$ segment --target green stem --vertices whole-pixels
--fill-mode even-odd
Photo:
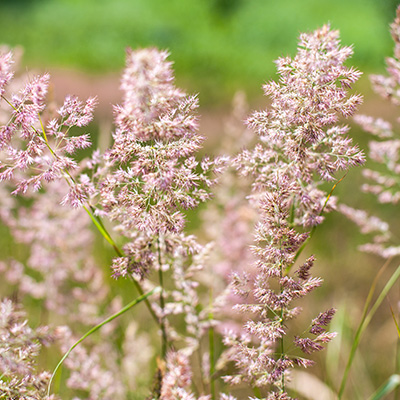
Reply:
[[[49,396],[52,382],[58,370],[74,348],[78,346],[82,341],[105,325],[126,312],[136,305],[143,301],[153,294],[158,293],[162,290],[159,286],[149,292],[139,297],[128,304],[119,311],[106,319],[85,333],[78,341],[74,343],[64,355],[59,362],[53,372],[49,382],[48,387],[47,395]]]
[[[370,290],[367,297],[362,316],[362,318],[355,335],[349,357],[341,383],[338,394],[338,400],[342,398],[345,388],[352,363],[357,349],[361,339],[362,334],[370,322],[374,314],[388,293],[391,288],[400,276],[400,267],[399,265],[382,290],[380,294],[375,302],[371,308],[369,312],[368,311],[369,306],[371,302],[372,298],[378,279],[383,272],[386,268],[390,260],[388,260],[378,273],[374,280]]]
[[[394,311],[389,301],[389,304],[393,320],[396,327],[397,333],[398,335],[396,340],[395,351],[395,372],[392,376],[398,376],[400,362],[399,357],[399,345],[400,331],[400,327],[397,321],[397,319]],[[398,400],[399,396],[399,387],[400,386],[396,385],[393,396],[395,400]]]
[[[400,362],[399,357],[400,353],[399,348],[400,350],[400,342],[399,338],[397,338],[396,345],[396,349],[395,353],[396,359],[395,363],[396,371],[397,373],[400,369]],[[399,392],[400,394],[399,386],[396,386],[396,388],[394,394],[394,400],[399,400]]]
[[[42,120],[40,116],[40,113],[39,115],[38,114],[39,118],[39,119],[43,135],[44,141],[45,139],[46,144],[48,144],[48,141],[44,126]],[[51,151],[54,156],[54,153],[52,149],[49,151]]]
[[[380,400],[388,397],[386,396],[392,392],[392,391],[397,389],[400,385],[400,375],[394,374],[394,375],[390,376],[386,382],[371,396],[367,399],[370,400]]]
[[[395,322],[398,334],[397,340],[396,341],[395,360],[395,374],[399,374],[400,372],[400,358],[399,360],[400,352],[400,328],[395,317],[393,310],[392,309],[392,314]],[[400,396],[399,394],[400,394],[399,386],[396,386],[394,393],[394,400],[399,400]]]
[[[208,335],[209,336],[210,368],[209,374],[210,386],[211,399],[214,400],[216,399],[215,386],[214,373],[215,375],[215,349],[214,342],[215,344],[214,335],[214,328],[211,323],[213,319],[212,302],[213,304],[213,291],[211,287],[210,292],[210,311],[208,317],[210,324]]]
[[[288,275],[291,269],[295,264],[297,260],[305,248],[308,242],[310,241],[314,234],[317,227],[317,225],[314,225],[310,232],[308,238],[304,241],[302,245],[297,252],[294,258],[292,263],[285,269],[285,276]],[[338,184],[346,177],[347,173],[347,171],[343,176],[342,178],[341,178],[335,183],[327,197],[323,206],[319,214],[320,217],[323,213],[329,200]]]
[[[159,322],[160,323],[162,336],[161,351],[162,359],[166,359],[167,345],[167,337],[164,316],[165,303],[164,296],[164,285],[162,267],[161,253],[160,244],[160,236],[157,240],[158,262],[158,270],[159,284],[161,288],[160,295],[161,318]]]
[[[200,373],[201,380],[200,380],[202,391],[203,394],[206,390],[205,388],[204,371],[202,360],[202,355],[203,353],[201,340],[198,345],[197,352],[196,350],[197,360],[198,364]]]
[[[94,215],[94,210],[92,206],[90,206],[90,210],[87,206],[82,206],[87,213],[95,226],[102,235],[113,248],[116,253],[119,257],[123,257],[124,255],[123,251],[119,248],[112,238],[103,224],[100,218]],[[161,324],[151,305],[147,297],[144,301],[150,313],[157,324]],[[143,296],[144,292],[139,282],[130,275],[129,276],[139,294],[139,295]]]
[[[99,217],[95,215],[95,210],[93,206],[89,205],[89,207],[83,205],[84,210],[86,211],[93,223],[101,234],[106,240],[113,248],[116,253],[119,257],[123,257],[124,255],[123,251],[119,248],[107,230]],[[58,158],[51,147],[48,141],[42,121],[40,115],[38,115],[42,130],[42,136],[49,150],[54,158]],[[148,299],[146,297],[145,303],[150,313],[157,324],[161,324],[155,313]],[[131,276],[130,277],[136,288],[141,297],[144,293],[144,292],[139,282]],[[68,170],[64,169],[65,174],[69,176],[65,178],[69,186],[71,186],[71,183],[75,183],[75,180]],[[68,179],[69,178],[71,182]]]
[[[98,217],[97,217],[89,210],[87,206],[84,205],[83,207],[98,230],[107,241],[114,249],[119,257],[123,257],[123,254],[117,246],[107,231],[104,227],[102,223],[100,223]]]
[[[152,307],[151,304],[147,298],[145,298],[144,301],[150,313],[157,325],[160,325],[160,321]],[[131,276],[129,276],[139,294],[139,295],[143,296],[144,295],[144,291],[143,289],[137,280],[136,280]]]
[[[281,342],[281,354],[280,356],[283,360],[285,352],[284,343],[284,338],[282,335]],[[281,379],[281,387],[282,392],[285,392],[285,381],[284,372],[282,372]],[[283,306],[281,306],[280,317],[280,323],[282,329],[283,327],[283,317],[284,313]],[[281,269],[280,278],[282,282],[283,274],[283,267],[281,264]],[[282,296],[283,291],[283,287],[281,283],[280,285],[280,295]]]

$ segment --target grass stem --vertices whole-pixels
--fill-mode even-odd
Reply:
[[[212,306],[213,302],[213,291],[210,287],[210,298],[209,302],[210,310],[208,317],[210,323],[209,332],[208,330],[209,346],[210,368],[209,373],[210,389],[211,399],[214,400],[216,399],[214,373],[215,375],[215,358],[214,331],[214,327],[212,326],[213,314]]]
[[[299,257],[302,253],[306,246],[313,236],[318,225],[314,225],[310,232],[310,233],[308,237],[304,242],[297,252],[294,258],[292,263],[285,269],[285,275],[286,277],[289,273],[291,269],[295,264]],[[322,216],[323,213],[329,200],[338,184],[346,177],[347,173],[347,171],[333,186],[325,201],[323,206],[318,216]]]
[[[48,387],[47,395],[50,396],[51,385],[54,378],[58,370],[74,348],[78,346],[82,341],[105,325],[126,312],[136,305],[143,301],[149,297],[153,294],[161,292],[161,287],[156,287],[156,288],[132,301],[116,313],[107,318],[91,329],[84,334],[78,341],[74,343],[64,355],[59,362],[53,372],[49,382]]]
[[[167,347],[167,337],[165,324],[164,319],[165,300],[164,299],[164,284],[162,266],[161,254],[160,243],[160,237],[158,237],[157,241],[158,263],[158,270],[159,284],[161,288],[160,295],[160,299],[161,317],[159,322],[161,329],[162,338],[161,339],[161,356],[164,361],[166,357]]]
[[[366,300],[360,324],[357,329],[348,360],[345,369],[338,393],[338,400],[342,399],[350,370],[352,364],[355,356],[355,354],[360,342],[362,334],[370,322],[376,311],[394,284],[400,276],[400,267],[399,265],[385,285],[374,304],[372,306],[369,311],[368,311],[378,281],[383,272],[389,264],[391,260],[390,259],[381,267],[372,284]]]

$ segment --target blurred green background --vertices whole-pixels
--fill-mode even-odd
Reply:
[[[76,0],[0,0],[0,43],[23,46],[25,50],[24,64],[30,67],[69,67],[99,74],[112,71],[120,71],[124,64],[124,49],[129,46],[133,48],[151,46],[167,49],[172,53],[178,82],[190,91],[200,93],[203,104],[228,101],[237,89],[245,89],[251,97],[260,93],[260,84],[274,75],[275,68],[272,61],[279,56],[294,53],[299,32],[312,30],[328,22],[341,32],[342,42],[347,45],[354,44],[355,54],[352,63],[366,72],[382,70],[384,57],[390,54],[392,44],[387,25],[394,19],[397,0],[338,0],[332,1],[310,0]]]

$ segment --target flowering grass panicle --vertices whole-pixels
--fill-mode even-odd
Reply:
[[[37,365],[37,359],[42,345],[47,345],[53,342],[57,337],[57,333],[52,331],[47,327],[40,327],[33,329],[29,327],[25,318],[25,313],[9,299],[3,299],[0,304],[0,399],[15,399],[28,400],[32,399],[55,400],[59,398],[53,395],[46,396],[47,385],[50,378],[50,373],[46,371],[40,372],[36,371]]]
[[[277,59],[277,71],[281,77],[279,83],[269,82],[264,87],[265,94],[271,96],[272,102],[269,110],[254,113],[248,120],[248,126],[256,130],[260,137],[260,142],[252,152],[244,151],[237,159],[238,166],[242,175],[254,175],[254,190],[259,191],[269,187],[269,182],[276,180],[278,175],[285,175],[289,177],[297,202],[293,210],[294,223],[304,226],[318,225],[323,219],[321,212],[325,203],[326,194],[317,188],[317,178],[330,181],[334,179],[334,172],[364,163],[364,157],[361,151],[345,136],[350,128],[342,125],[334,125],[342,116],[347,117],[353,114],[361,99],[359,95],[347,96],[347,88],[357,80],[361,73],[355,69],[344,67],[343,62],[353,53],[350,47],[339,47],[338,33],[326,26],[311,35],[304,34],[300,36],[298,53],[292,61],[289,57]]]
[[[210,323],[207,312],[200,303],[198,275],[208,254],[208,247],[199,244],[195,237],[184,233],[185,210],[194,208],[210,197],[209,188],[215,181],[213,174],[220,172],[225,159],[211,160],[207,157],[198,162],[195,157],[204,139],[198,133],[198,121],[194,112],[198,104],[197,97],[187,95],[175,87],[171,63],[167,61],[168,53],[154,49],[128,51],[126,67],[122,79],[123,103],[114,107],[115,121],[114,143],[97,166],[92,163],[97,187],[98,202],[95,214],[113,221],[116,232],[124,237],[124,243],[112,263],[113,278],[132,277],[147,289],[159,284],[163,289],[158,299],[151,299],[151,309],[158,321],[161,333],[161,355],[164,360],[169,349],[177,349],[187,357],[196,351],[200,353],[199,344]],[[157,372],[158,385],[162,385],[167,376]]]
[[[110,331],[109,334],[105,334],[96,342],[79,346],[65,361],[64,365],[68,369],[70,373],[66,383],[68,388],[81,393],[85,393],[85,398],[89,399],[108,400],[124,400],[127,396],[127,388],[123,381],[130,378],[124,375],[123,370],[120,365],[121,358],[117,346],[112,342],[117,338]],[[68,328],[65,332],[61,348],[63,353],[67,352],[70,347],[76,342],[77,338]]]
[[[363,153],[345,135],[348,131],[348,127],[336,124],[340,117],[347,117],[353,114],[361,99],[358,95],[347,96],[347,89],[359,78],[360,73],[354,69],[345,67],[343,63],[352,53],[351,47],[340,47],[338,33],[325,26],[312,34],[301,34],[297,54],[294,59],[288,57],[279,59],[276,63],[280,78],[279,83],[269,82],[264,87],[265,94],[271,96],[272,102],[268,110],[254,113],[248,120],[248,126],[256,130],[260,137],[260,143],[252,150],[245,150],[235,160],[241,174],[253,177],[252,200],[260,212],[260,218],[256,230],[253,250],[257,272],[254,278],[235,276],[233,288],[238,295],[252,296],[254,301],[236,305],[237,310],[252,316],[244,325],[245,333],[240,336],[230,334],[226,336],[225,343],[232,348],[233,359],[238,371],[236,375],[224,377],[226,381],[235,384],[246,382],[253,386],[268,389],[268,399],[289,399],[285,386],[286,375],[296,364],[307,368],[314,362],[301,355],[296,348],[307,355],[322,348],[336,335],[326,331],[326,326],[334,315],[333,309],[319,315],[311,324],[307,334],[295,335],[294,340],[288,338],[290,320],[297,316],[301,309],[292,303],[305,296],[322,284],[322,279],[311,277],[310,270],[315,260],[312,255],[292,273],[296,261],[311,233],[306,230],[321,224],[324,212],[333,208],[332,197],[319,187],[323,181],[332,181],[336,172],[364,163]]]
[[[242,324],[238,315],[232,308],[239,300],[228,287],[233,273],[242,272],[245,267],[251,275],[251,266],[253,258],[250,248],[253,238],[252,228],[257,214],[246,198],[250,187],[249,183],[239,177],[234,165],[230,163],[218,180],[218,184],[213,189],[213,199],[201,213],[201,225],[197,228],[207,239],[210,244],[210,253],[204,271],[200,278],[210,289],[213,300],[209,302],[210,314],[214,320],[215,330],[221,334],[227,329],[240,330]],[[256,139],[256,135],[243,124],[248,112],[248,106],[244,92],[237,92],[234,97],[232,104],[232,110],[224,125],[224,135],[221,139],[220,154],[226,154],[233,155],[237,154],[245,147],[251,146]],[[224,368],[220,358],[218,368]],[[208,277],[213,276],[212,283]]]
[[[109,218],[117,221],[129,231],[135,229],[153,233],[181,232],[184,225],[184,216],[181,210],[194,208],[211,196],[205,188],[213,182],[206,174],[214,164],[205,158],[201,164],[193,156],[201,147],[203,139],[197,132],[198,128],[197,118],[193,113],[198,106],[197,97],[188,96],[174,87],[171,63],[166,61],[167,53],[153,49],[128,52],[126,69],[122,79],[121,87],[124,92],[124,104],[115,107],[115,118],[116,128],[113,147],[104,155],[113,170],[101,183],[101,203]]]
[[[166,368],[165,375],[160,391],[160,400],[211,400],[211,395],[204,395],[196,396],[190,389],[191,384],[192,386],[193,376],[189,358],[184,353],[177,351],[170,351],[167,356],[165,370]],[[218,400],[237,400],[233,396],[222,393],[218,396]]]
[[[11,68],[12,62],[12,53],[1,54],[0,61],[1,80],[0,86],[3,114],[3,120],[0,129],[0,147],[2,154],[0,165],[0,180],[7,180],[15,179],[16,183],[14,194],[25,193],[29,187],[36,191],[40,188],[43,181],[48,182],[63,178],[67,179],[70,185],[70,191],[64,200],[75,206],[84,205],[88,196],[84,189],[84,185],[74,180],[71,174],[77,167],[77,162],[70,156],[77,151],[90,146],[90,139],[88,133],[73,137],[70,131],[73,126],[81,127],[85,126],[93,119],[93,112],[97,102],[96,98],[89,98],[86,102],[82,102],[73,96],[68,96],[62,107],[58,109],[54,116],[50,111],[46,111],[46,97],[49,85],[50,75],[46,74],[33,77],[19,91],[8,93],[8,85],[13,75]]]
[[[251,256],[249,246],[252,240],[252,227],[256,213],[250,206],[246,198],[249,190],[249,183],[239,177],[234,165],[230,164],[219,178],[218,183],[213,190],[213,200],[202,213],[202,224],[200,228],[205,232],[209,241],[213,242],[213,256],[210,260],[212,273],[221,280],[218,285],[214,281],[214,289],[218,286],[220,291],[225,289],[232,272],[242,269]],[[243,92],[237,92],[233,100],[233,108],[231,114],[225,123],[224,135],[221,140],[220,149],[221,154],[235,155],[239,153],[242,149],[251,145],[256,140],[254,132],[242,125],[248,113],[248,106]]]
[[[170,352],[167,357],[166,364],[166,372],[162,384],[160,394],[160,398],[164,400],[187,400],[191,399],[195,400],[194,394],[190,392],[189,388],[192,382],[192,373],[188,357],[181,353],[177,352]],[[202,396],[197,399],[200,400],[209,400],[210,396]]]
[[[65,316],[71,324],[74,321],[90,325],[97,324],[102,316],[101,306],[107,298],[108,292],[101,269],[96,264],[92,253],[94,240],[93,233],[90,229],[90,220],[85,215],[82,209],[74,209],[61,206],[59,200],[68,189],[66,182],[62,181],[58,181],[46,185],[42,191],[29,196],[32,205],[22,206],[15,202],[12,213],[0,213],[7,216],[2,220],[9,228],[15,242],[24,246],[29,252],[29,257],[25,260],[12,259],[1,263],[0,269],[9,283],[17,285],[20,295],[29,295],[36,299],[43,300],[45,309]]]
[[[376,196],[379,203],[387,203],[398,204],[400,197],[400,187],[398,181],[398,176],[400,172],[400,140],[396,136],[392,124],[382,119],[364,115],[357,115],[353,118],[364,130],[374,135],[377,139],[369,141],[369,158],[377,165],[376,169],[368,168],[363,170],[363,175],[369,182],[362,185],[362,190]],[[389,258],[400,254],[400,246],[391,232],[387,223],[374,216],[369,216],[363,211],[344,206],[341,210],[360,227],[363,233],[373,234],[372,242],[360,246],[361,250],[377,254],[385,258]],[[400,7],[398,7],[396,17],[391,26],[391,33],[395,44],[394,51],[394,56],[386,59],[387,69],[387,75],[372,75],[370,79],[375,92],[396,106],[400,105],[400,86],[399,82],[400,72]]]
[[[198,133],[198,122],[194,112],[198,105],[197,97],[187,96],[174,86],[171,63],[166,60],[168,53],[154,49],[146,49],[135,51],[128,51],[126,68],[120,85],[124,93],[123,104],[114,108],[116,129],[112,148],[105,155],[107,173],[99,179],[100,203],[102,209],[98,212],[118,224],[116,229],[131,240],[124,246],[124,256],[114,260],[113,268],[115,277],[133,274],[142,278],[151,270],[159,268],[160,260],[158,247],[163,246],[172,255],[175,250],[180,254],[190,255],[197,252],[199,248],[190,238],[186,239],[182,233],[185,221],[184,210],[194,208],[211,196],[206,188],[214,182],[209,173],[220,168],[220,163],[205,159],[200,162],[195,159],[195,154],[201,147],[203,139]]]
[[[93,233],[90,229],[90,220],[81,208],[75,209],[62,206],[59,201],[66,190],[66,181],[57,181],[45,185],[42,190],[29,196],[32,206],[16,207],[2,221],[9,227],[15,241],[30,251],[27,260],[11,259],[1,264],[1,271],[8,282],[18,289],[18,295],[22,297],[29,296],[41,302],[43,315],[47,315],[52,321],[54,316],[63,317],[63,323],[71,327],[65,330],[57,343],[64,354],[78,338],[82,329],[87,329],[101,322],[108,314],[121,308],[121,301],[116,298],[110,303],[109,289],[104,278],[104,273],[93,257]],[[64,363],[70,374],[66,384],[68,388],[88,393],[89,398],[98,399],[122,399],[126,394],[122,380],[125,375],[119,364],[123,358],[110,338],[114,336],[119,339],[113,332],[113,325],[109,325],[101,343],[84,342]]]

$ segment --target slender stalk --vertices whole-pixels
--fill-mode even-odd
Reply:
[[[100,233],[113,248],[116,253],[119,257],[123,257],[124,255],[123,251],[121,250],[112,238],[99,217],[95,215],[95,210],[93,206],[89,205],[90,206],[83,205],[84,209],[89,216],[91,220]],[[42,137],[54,158],[58,158],[48,141],[44,126],[40,115],[38,115],[42,130]],[[146,297],[145,303],[150,313],[157,324],[161,324],[155,313],[148,299]],[[139,282],[130,275],[130,279],[134,284],[139,294],[139,295],[143,296],[144,292]],[[71,186],[71,182],[75,183],[75,180],[68,170],[64,169],[65,174],[69,177],[65,177],[65,178],[69,186]],[[34,127],[31,127],[36,131],[39,136],[39,134]],[[68,179],[72,180],[70,181]]]
[[[282,393],[285,392],[285,379],[284,372],[282,372],[281,379],[281,389]],[[285,352],[284,342],[284,338],[282,335],[281,342],[281,350],[280,348],[281,353],[280,357],[283,359]],[[281,306],[280,317],[280,322],[282,328],[283,326],[283,315],[284,313],[283,306]],[[281,283],[280,285],[280,292],[281,296],[283,292],[283,288]],[[281,264],[281,279],[282,281],[283,273],[283,267]]]
[[[400,358],[399,360],[400,354],[400,338],[398,337],[396,341],[395,361],[395,372],[398,373],[399,373],[400,369]],[[400,398],[400,393],[399,386],[396,386],[394,394],[394,400],[399,400]]]
[[[40,116],[40,113],[39,115],[39,119],[43,135],[45,142],[48,143],[47,137],[44,126],[42,120]]]
[[[374,280],[368,295],[364,308],[361,321],[355,335],[349,357],[341,383],[338,394],[338,400],[341,400],[344,392],[350,370],[357,349],[361,339],[362,334],[370,322],[373,316],[391,288],[400,276],[400,267],[399,265],[382,290],[382,291],[368,313],[368,310],[377,282],[379,278],[390,262],[390,258],[380,270]]]
[[[399,369],[400,371],[399,349],[400,341],[399,342],[400,336],[400,328],[394,311],[391,305],[389,303],[393,320],[396,327],[397,332],[398,336],[396,340],[395,357],[395,374],[393,375],[398,375]],[[399,388],[397,385],[394,391],[394,399],[397,400],[399,399]]]
[[[301,254],[305,248],[306,246],[313,236],[318,225],[314,225],[310,232],[309,236],[308,237],[304,242],[297,252],[294,258],[292,263],[288,266],[286,267],[285,272],[285,276],[287,276]],[[320,217],[323,213],[329,200],[338,184],[346,177],[347,173],[347,171],[333,186],[325,201],[323,206],[319,214]]]
[[[122,251],[120,250],[105,228],[104,228],[103,224],[99,222],[99,218],[94,215],[89,209],[88,207],[84,205],[83,207],[98,230],[107,241],[113,247],[116,252],[118,256],[122,257],[123,255]]]
[[[124,255],[123,251],[121,250],[112,238],[99,217],[95,215],[95,210],[93,206],[89,205],[90,206],[83,205],[84,209],[89,216],[91,220],[100,233],[113,248],[116,253],[119,257],[123,257]],[[58,158],[56,154],[50,145],[46,133],[40,114],[38,114],[38,118],[41,126],[41,133],[38,132],[36,128],[32,126],[32,128],[38,136],[41,136],[50,152],[54,158]],[[160,323],[150,303],[146,297],[145,302],[148,309],[153,318],[158,325]],[[68,170],[64,169],[64,173],[68,176],[65,179],[69,186],[72,186],[71,182],[75,184],[75,180]],[[130,277],[140,295],[145,294],[139,282],[131,276]],[[1,98],[7,102],[15,111],[19,112],[19,109],[15,108],[13,104],[6,99],[2,94]]]
[[[63,369],[61,369],[59,374],[55,377],[53,386],[54,390],[56,393],[60,392],[63,375]]]
[[[392,392],[392,391],[397,389],[400,385],[400,375],[395,374],[391,376],[390,376],[388,380],[367,400],[380,400],[386,398],[388,397],[386,396]]]
[[[214,334],[214,327],[210,324],[209,331],[208,330],[209,344],[210,369],[209,371],[210,389],[211,399],[214,400],[216,399],[215,386],[214,373],[215,375],[215,357]],[[213,320],[212,302],[213,298],[213,291],[210,287],[210,311],[208,315],[208,318],[210,322]]]
[[[74,343],[64,355],[59,362],[53,372],[48,385],[47,395],[49,396],[52,382],[58,370],[74,348],[78,346],[82,341],[105,325],[126,312],[136,305],[143,301],[153,294],[161,292],[161,287],[156,287],[156,288],[132,301],[116,313],[107,318],[91,329],[84,334],[78,341]]]
[[[198,347],[196,352],[198,365],[199,367],[200,375],[201,379],[200,381],[203,394],[204,393],[206,389],[205,386],[204,374],[204,370],[203,366],[202,359],[201,355],[203,354],[201,341],[200,343],[199,341]]]
[[[144,299],[145,304],[154,320],[159,326],[160,322],[151,304],[147,298]],[[131,276],[129,276],[129,277],[135,286],[136,289],[141,297],[144,293],[144,291],[143,289],[137,280],[136,280]]]
[[[398,335],[399,338],[400,336],[400,328],[398,323],[393,309],[391,305],[389,304],[393,320],[394,320],[394,324],[395,324]]]
[[[160,240],[160,235],[157,239],[158,264],[158,270],[159,284],[161,288],[160,295],[161,318],[159,322],[160,324],[162,336],[161,351],[162,358],[165,360],[167,349],[167,337],[164,316],[165,303],[164,296],[164,286],[161,255]]]

